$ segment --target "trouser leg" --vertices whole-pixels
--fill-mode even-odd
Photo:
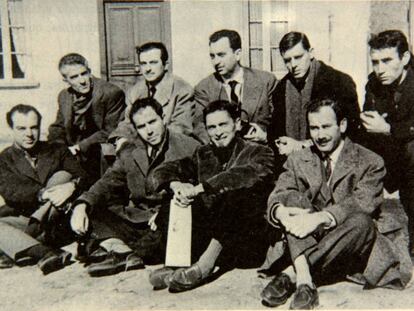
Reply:
[[[374,223],[370,217],[361,213],[357,213],[350,216],[346,221],[335,228],[321,234],[321,236],[309,236],[304,239],[298,239],[288,234],[288,242],[291,255],[297,257],[292,257],[292,261],[301,254],[305,255],[310,266],[313,275],[318,275],[325,279],[336,279],[350,273],[359,272],[365,267],[370,252],[373,246],[376,234]]]
[[[413,249],[414,237],[414,141],[407,143],[404,147],[403,151],[404,157],[403,156],[404,167],[404,171],[402,175],[403,179],[400,190],[400,198],[408,217],[408,228],[410,244],[410,248]]]
[[[27,234],[23,232],[26,227],[29,220],[30,219],[25,217],[21,216],[19,217],[5,217],[0,219],[0,249],[10,257],[16,260],[16,255],[40,243],[38,241]]]

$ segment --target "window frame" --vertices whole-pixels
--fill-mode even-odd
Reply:
[[[19,89],[36,88],[40,86],[40,84],[33,80],[32,69],[32,63],[30,27],[31,26],[30,19],[30,1],[24,0],[19,0],[22,2],[23,10],[24,24],[16,26],[24,28],[24,34],[25,50],[14,52],[16,54],[23,54],[25,58],[25,65],[24,78],[12,78],[12,56],[10,36],[9,37],[10,30],[8,4],[9,0],[0,0],[0,12],[2,36],[1,37],[3,49],[3,62],[4,78],[0,80],[0,89]]]

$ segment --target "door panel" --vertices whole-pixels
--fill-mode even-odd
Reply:
[[[106,0],[101,0],[101,20],[105,33],[101,32],[101,42],[105,49],[100,53],[104,57],[102,69],[102,74],[106,76],[108,80],[120,86],[125,90],[135,82],[139,72],[139,66],[136,51],[136,47],[150,41],[162,41],[170,52],[171,48],[170,19],[169,3],[162,1],[130,1],[126,2]]]

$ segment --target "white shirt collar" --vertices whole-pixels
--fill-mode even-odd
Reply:
[[[225,84],[227,84],[231,81],[235,81],[240,84],[243,84],[244,78],[244,74],[243,69],[244,68],[240,67],[240,70],[232,77],[228,79],[225,79],[223,76],[222,78]]]
[[[332,171],[333,171],[337,162],[341,152],[344,146],[344,141],[342,138],[338,146],[329,156],[330,160],[331,158],[331,163]]]

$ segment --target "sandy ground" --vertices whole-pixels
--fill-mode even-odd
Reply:
[[[269,309],[262,306],[260,302],[260,293],[268,281],[257,277],[256,269],[242,270],[235,270],[228,272],[213,282],[188,292],[172,294],[166,290],[154,291],[148,281],[149,272],[161,266],[148,266],[143,270],[124,272],[114,276],[95,278],[89,277],[84,267],[75,261],[70,267],[43,277],[37,266],[0,270],[1,289],[0,294],[0,310],[12,311],[44,310],[69,311],[90,310],[137,310],[160,309],[166,310],[191,309]],[[385,289],[363,290],[361,286],[348,282],[343,282],[336,284],[319,288],[320,309],[401,309],[414,308],[414,287],[412,283],[403,291],[389,290]],[[75,252],[75,244],[65,247],[70,251]],[[286,304],[279,309],[288,309],[290,300]]]

